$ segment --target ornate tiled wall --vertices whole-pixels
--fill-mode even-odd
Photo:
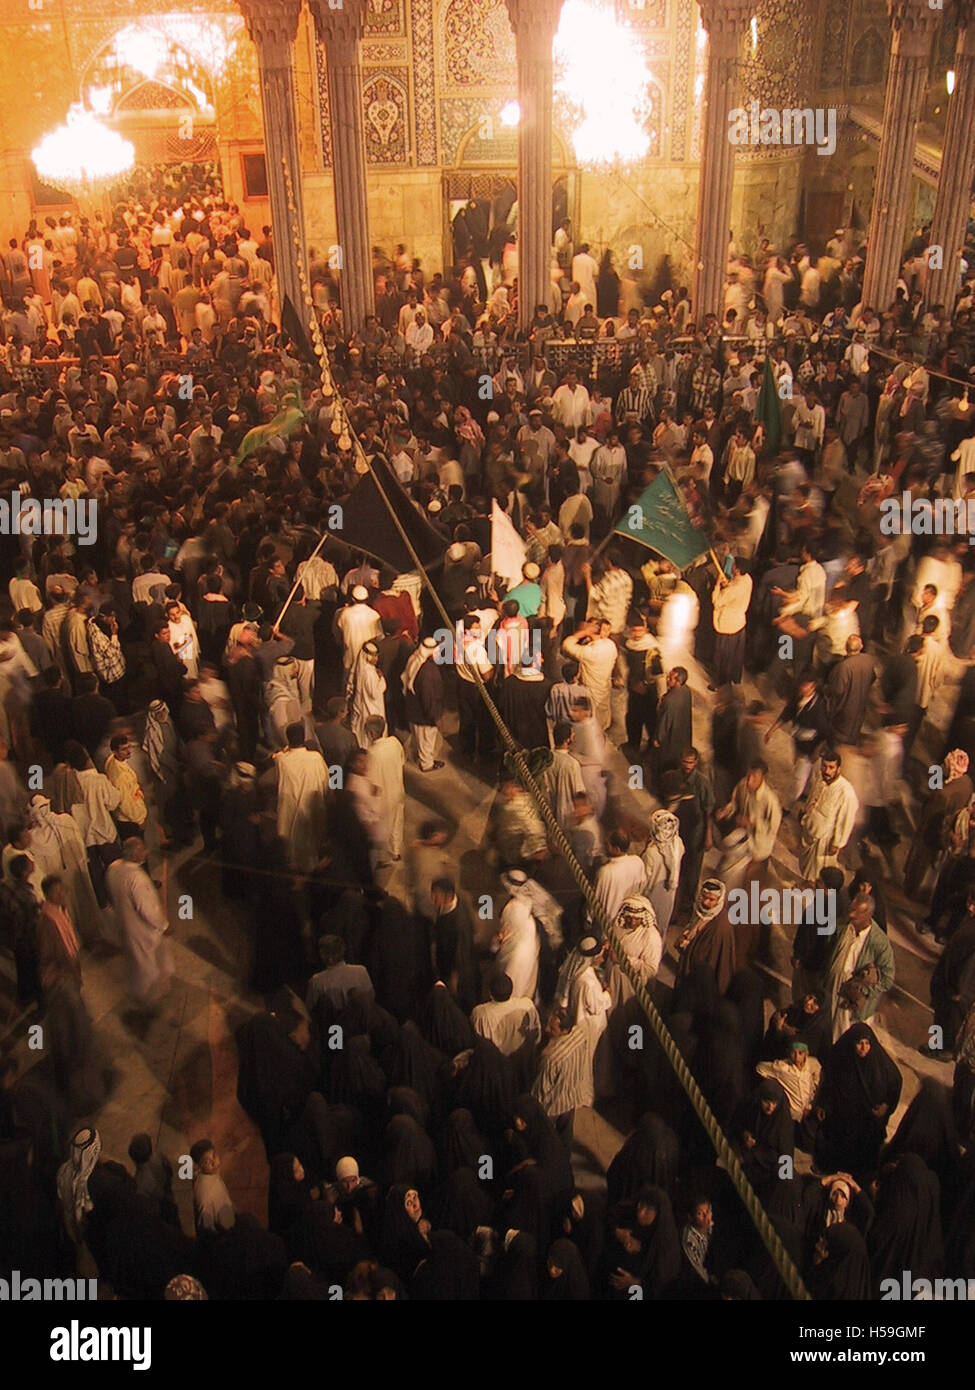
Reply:
[[[504,0],[371,0],[362,50],[367,157],[370,164],[432,169],[453,166],[470,132],[486,114],[494,120],[504,105],[516,97],[517,81],[515,44]],[[621,7],[639,34],[657,84],[652,90],[650,125],[655,135],[650,160],[682,162],[692,156],[689,112],[693,107],[694,32],[697,8],[695,0],[620,0]],[[332,167],[325,57],[319,44],[317,56],[317,93],[322,129],[321,144],[324,168]],[[499,130],[496,138],[467,151],[472,162],[512,163],[515,138]],[[556,128],[556,154],[569,151],[565,132]]]

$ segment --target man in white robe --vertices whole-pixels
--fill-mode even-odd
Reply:
[[[379,669],[379,649],[375,641],[369,640],[361,648],[348,683],[346,697],[350,713],[350,729],[360,747],[367,748],[369,741],[366,731],[367,722],[374,717],[381,718],[385,730],[385,699],[387,684],[385,677]]]
[[[471,1013],[471,1022],[475,1033],[492,1041],[504,1055],[511,1055],[519,1050],[528,1037],[537,1042],[541,1037],[541,1026],[538,1014],[532,999],[514,996],[511,979],[498,968],[492,975],[490,986],[491,1000],[475,1007]]]
[[[772,854],[782,819],[781,803],[767,781],[767,765],[760,759],[751,764],[747,775],[736,784],[729,802],[716,816],[719,821],[733,820],[735,826],[725,838],[726,849],[734,864],[743,859],[753,866],[751,873],[760,871]],[[735,848],[740,840],[740,854]]]
[[[164,938],[169,931],[168,917],[155,887],[144,868],[147,856],[145,844],[139,837],[131,837],[123,843],[123,857],[110,865],[106,873],[106,886],[119,923],[129,969],[129,991],[140,1004],[147,1005],[154,993],[163,989],[173,974],[171,952]]]
[[[368,756],[365,750],[359,749],[349,760],[346,771],[345,785],[352,802],[356,817],[369,842],[370,848],[370,861],[373,871],[385,863],[390,835],[388,824],[385,819],[381,788],[368,775]]]
[[[368,604],[368,590],[360,584],[352,588],[352,604],[338,610],[333,621],[333,630],[336,637],[342,642],[344,679],[348,680],[364,642],[382,637],[382,625],[379,613]]]
[[[534,999],[537,991],[540,943],[538,929],[543,930],[552,949],[557,950],[562,944],[561,918],[562,910],[551,895],[522,870],[514,869],[501,874],[501,885],[510,895],[502,910],[498,935],[499,948],[496,959],[497,969],[510,977],[514,996]]]
[[[574,635],[566,638],[562,644],[562,652],[579,663],[579,680],[590,691],[596,719],[603,730],[609,729],[612,719],[611,700],[614,676],[619,662],[619,652],[610,635],[610,623],[603,619],[592,619],[583,623]]]
[[[404,776],[405,754],[401,740],[385,733],[385,720],[377,715],[366,720],[365,731],[368,746],[366,764],[366,777],[380,788],[381,818],[388,830],[385,848],[392,860],[398,861],[402,855],[404,836],[405,798]]]
[[[661,809],[653,813],[650,820],[650,837],[642,857],[646,874],[645,894],[652,905],[661,939],[665,938],[673,913],[684,850],[684,845],[679,833],[679,822],[673,812]]]
[[[819,766],[814,771],[810,780],[807,807],[801,821],[800,851],[799,860],[801,877],[809,883],[815,883],[824,867],[836,864],[839,852],[847,843],[854,829],[859,803],[852,785],[840,772],[841,760],[835,752],[828,749],[823,752]]]
[[[593,712],[591,698],[587,697],[573,697],[570,713],[573,729],[573,738],[571,754],[579,764],[585,789],[588,795],[594,816],[601,821],[605,811],[607,799],[605,772],[607,766],[608,748],[605,734]]]
[[[606,946],[594,936],[585,936],[567,957],[560,972],[556,992],[556,1002],[566,1010],[569,1020],[574,1024],[592,1019],[595,1033],[601,1034],[605,1030],[612,1001],[610,993],[603,985],[596,971],[606,955]]]
[[[308,750],[304,745],[304,725],[295,721],[285,730],[289,746],[275,755],[275,765],[277,769],[277,831],[288,847],[289,863],[300,872],[310,872],[318,862],[325,834],[325,799],[329,783],[329,770],[320,752]]]
[[[645,986],[657,975],[663,952],[663,941],[652,904],[644,895],[633,895],[624,901],[614,921],[614,926],[628,967],[635,971]],[[608,986],[614,1008],[632,997],[634,991],[628,976],[624,974],[616,955],[615,948],[611,947],[612,966],[608,980]]]
[[[511,979],[513,992],[518,996],[534,1000],[537,991],[539,952],[538,932],[530,901],[525,896],[513,896],[508,899],[501,914],[498,936],[499,947],[496,960],[497,967]]]
[[[607,839],[608,860],[597,872],[594,886],[595,896],[611,922],[615,919],[623,903],[628,897],[643,894],[646,881],[646,873],[642,859],[637,855],[629,853],[629,839],[625,832],[616,829]]]
[[[30,854],[37,866],[41,879],[53,874],[62,877],[69,912],[83,942],[88,945],[106,939],[105,926],[91,880],[84,841],[72,814],[54,814],[49,798],[38,792],[31,797],[29,811],[31,832]]]

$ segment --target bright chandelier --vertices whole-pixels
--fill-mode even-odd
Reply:
[[[566,0],[554,43],[555,91],[570,126],[577,162],[595,169],[639,164],[646,157],[652,141],[647,129],[651,113],[651,81],[639,40],[633,30],[617,18],[612,5],[603,0]]]
[[[49,133],[32,152],[32,159],[38,174],[45,182],[78,196],[91,195],[108,186],[133,167],[136,158],[133,145],[102,123],[78,102],[69,109],[64,125]]]

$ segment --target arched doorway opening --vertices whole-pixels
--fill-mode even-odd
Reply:
[[[180,187],[190,175],[194,184],[221,191],[214,78],[227,39],[223,28],[203,21],[196,33],[174,34],[168,20],[128,25],[116,32],[92,57],[81,75],[81,102],[132,142],[136,152],[135,168],[109,192],[112,201],[143,196],[150,186],[158,189],[161,178],[178,198]]]
[[[468,221],[481,250],[487,244],[487,254],[480,257],[489,289],[491,284],[490,275],[501,266],[505,243],[510,231],[517,233],[517,128],[486,115],[459,139],[455,167],[443,171],[443,262],[445,266],[454,266],[466,232],[455,225],[459,214],[468,208]],[[569,158],[567,145],[557,131],[553,131],[552,204],[550,236],[566,216],[576,222],[579,198],[578,170]]]

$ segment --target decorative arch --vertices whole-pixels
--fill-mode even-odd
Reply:
[[[883,82],[887,55],[887,43],[876,28],[868,28],[853,45],[850,62],[850,85],[856,87],[874,86]]]
[[[456,168],[497,165],[517,167],[517,128],[501,126],[499,114],[493,110],[472,125],[459,137],[453,162]],[[560,132],[553,125],[552,132],[552,155],[553,171],[565,172],[574,166],[575,161],[569,145]],[[493,138],[486,138],[482,133],[485,119],[489,119],[493,130]]]
[[[213,66],[220,58],[212,46],[194,45],[189,37],[185,43],[166,30],[172,26],[164,19],[157,23],[128,25],[119,29],[90,58],[81,75],[80,87],[83,104],[101,116],[109,118],[148,113],[185,114],[204,120],[213,120],[215,112]],[[207,27],[204,21],[202,32],[206,36]]]

